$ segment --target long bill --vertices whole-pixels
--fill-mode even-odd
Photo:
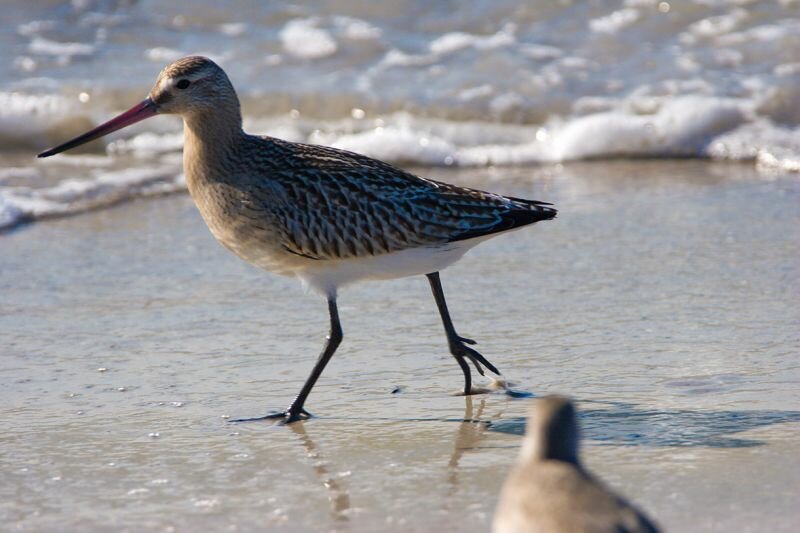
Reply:
[[[39,153],[37,157],[42,158],[51,156],[81,145],[133,124],[141,121],[157,114],[158,110],[156,105],[150,98],[146,98],[145,100],[116,117],[77,137],[55,147]]]

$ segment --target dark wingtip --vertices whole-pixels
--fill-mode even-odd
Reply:
[[[558,210],[554,208],[543,208],[543,213],[549,216],[543,220],[550,220],[556,218],[558,214]]]
[[[539,202],[531,201],[527,201],[527,205],[521,208],[517,208],[511,209],[500,215],[500,220],[492,226],[475,228],[455,235],[448,240],[448,242],[460,241],[506,231],[523,226],[546,220],[550,220],[556,217],[557,213],[557,209],[541,206]],[[516,200],[519,204],[522,201]]]
[[[56,154],[55,150],[50,149],[42,152],[37,155],[37,158],[44,158],[49,157]]]

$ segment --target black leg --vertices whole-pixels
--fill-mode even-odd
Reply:
[[[326,344],[313,369],[296,398],[284,412],[267,415],[262,417],[232,420],[232,422],[243,422],[270,419],[282,419],[281,422],[287,424],[303,419],[308,419],[311,415],[304,408],[304,403],[324,369],[343,339],[343,334],[339,319],[335,295],[329,295],[328,300],[328,306],[330,317],[330,330]]]
[[[462,370],[465,380],[464,394],[470,394],[472,390],[470,369],[464,358],[468,358],[472,362],[479,374],[484,375],[484,371],[481,364],[497,375],[501,374],[495,367],[478,352],[465,344],[477,344],[474,340],[462,337],[458,335],[452,323],[445,299],[438,272],[434,272],[427,275],[443,324],[451,353],[455,358]]]

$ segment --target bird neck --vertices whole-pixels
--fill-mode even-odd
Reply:
[[[202,176],[208,174],[202,170],[223,166],[232,157],[245,134],[242,129],[242,118],[237,104],[213,109],[209,111],[197,111],[184,115],[184,165],[187,178],[194,176]]]
[[[226,106],[209,110],[200,110],[184,115],[184,131],[185,141],[205,150],[212,150],[226,147],[232,143],[237,142],[243,134],[241,113],[238,106]]]

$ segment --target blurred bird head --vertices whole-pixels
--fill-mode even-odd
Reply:
[[[521,454],[523,461],[558,460],[578,464],[578,450],[579,434],[574,406],[570,399],[563,396],[552,395],[535,400],[531,408]]]

